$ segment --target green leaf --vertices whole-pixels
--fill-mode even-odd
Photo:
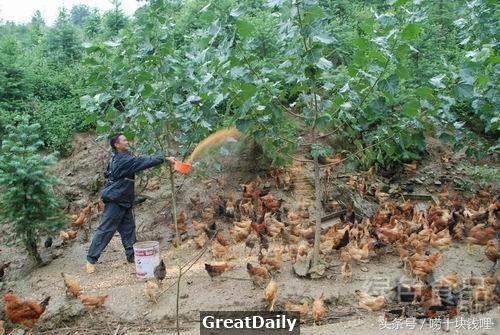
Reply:
[[[409,40],[414,39],[419,36],[420,30],[420,25],[416,23],[410,23],[404,28],[402,32],[402,36],[403,38]]]
[[[152,95],[154,91],[153,87],[149,84],[145,84],[143,89],[141,93],[142,97],[146,98],[151,96]]]
[[[249,83],[242,83],[240,87],[240,90],[241,88],[239,95],[244,99],[242,100],[247,100],[251,98],[255,93],[257,90],[257,86],[254,85]]]
[[[98,65],[99,63],[93,58],[88,57],[83,60],[82,64],[87,65]]]
[[[252,36],[255,30],[255,28],[253,24],[247,21],[246,21],[239,19],[236,21],[236,25],[238,33],[241,37],[245,39]]]
[[[321,57],[317,63],[317,67],[324,70],[329,68],[333,66],[332,62],[323,57]]]
[[[400,64],[398,64],[396,68],[396,74],[402,79],[410,79],[410,74],[408,70],[404,65]]]
[[[121,43],[114,41],[105,41],[104,44],[105,46],[112,47],[117,47],[121,45]]]
[[[445,84],[442,83],[442,81],[445,77],[445,74],[441,74],[441,75],[436,76],[430,79],[429,82],[434,86],[438,88],[444,88],[446,87]]]
[[[404,105],[402,110],[403,114],[409,117],[414,117],[418,114],[420,107],[420,102],[417,100],[411,100]]]
[[[93,114],[90,114],[85,118],[84,123],[88,125],[92,125],[96,123],[97,119],[97,115],[95,113],[91,113]]]
[[[283,4],[285,0],[267,0],[266,2],[266,6],[269,7],[281,7]]]
[[[241,131],[243,133],[248,133],[252,124],[250,120],[243,119],[240,119],[236,120],[236,125],[237,129]]]
[[[323,33],[313,36],[313,40],[316,41],[318,41],[324,44],[330,44],[336,41],[336,39],[326,33]]]
[[[316,119],[316,126],[321,129],[324,129],[328,127],[329,126],[332,119],[330,115],[326,114],[328,115],[324,115]]]
[[[396,8],[401,6],[407,3],[410,0],[389,0],[386,2],[390,5],[391,5]]]
[[[454,89],[457,95],[464,98],[472,98],[474,94],[474,89],[472,85],[464,83],[459,83]]]
[[[396,91],[397,88],[399,84],[399,78],[397,75],[393,74],[386,79],[382,80],[378,83],[378,87],[383,90],[388,92],[393,95]]]
[[[427,87],[423,86],[425,87],[420,87],[416,89],[416,94],[420,97],[426,99],[430,101],[434,100],[433,90],[431,88]]]

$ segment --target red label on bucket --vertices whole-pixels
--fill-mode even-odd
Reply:
[[[155,250],[136,250],[135,253],[138,256],[152,256],[156,254]]]

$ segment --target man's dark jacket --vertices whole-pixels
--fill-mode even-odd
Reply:
[[[134,186],[135,173],[160,164],[164,162],[164,158],[162,155],[154,156],[135,156],[128,152],[117,152],[112,157],[105,172],[105,176],[108,180],[101,194],[101,196],[104,202],[114,202],[121,206],[129,208],[133,206],[135,195],[135,184]]]

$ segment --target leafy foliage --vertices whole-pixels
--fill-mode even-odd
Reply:
[[[218,128],[234,125],[261,144],[265,154],[276,164],[284,164],[298,147],[314,144],[323,152],[341,151],[365,167],[375,164],[386,167],[422,157],[425,153],[425,136],[435,136],[453,143],[457,148],[465,144],[478,148],[477,153],[496,150],[500,122],[496,114],[498,107],[498,58],[496,41],[498,14],[492,1],[482,0],[471,1],[431,2],[405,0],[393,1],[303,1],[225,0],[216,2],[151,0],[138,11],[132,21],[126,18],[116,0],[113,9],[103,14],[84,6],[73,7],[69,15],[63,10],[55,27],[46,27],[40,13],[36,13],[28,27],[3,24],[0,45],[4,51],[0,60],[1,109],[18,113],[35,104],[39,114],[34,118],[42,124],[44,144],[61,150],[73,130],[94,126],[102,135],[120,129],[131,137],[140,137],[145,150],[154,151],[177,144],[182,154],[187,154],[196,143]],[[53,112],[65,129],[56,129],[42,120]],[[329,147],[322,139],[333,135],[342,138],[344,146]],[[84,114],[74,103],[80,96]]]

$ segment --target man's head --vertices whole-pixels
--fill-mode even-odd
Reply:
[[[110,138],[110,146],[111,146],[113,150],[120,152],[124,152],[129,150],[129,143],[126,137],[121,133],[117,133]]]

